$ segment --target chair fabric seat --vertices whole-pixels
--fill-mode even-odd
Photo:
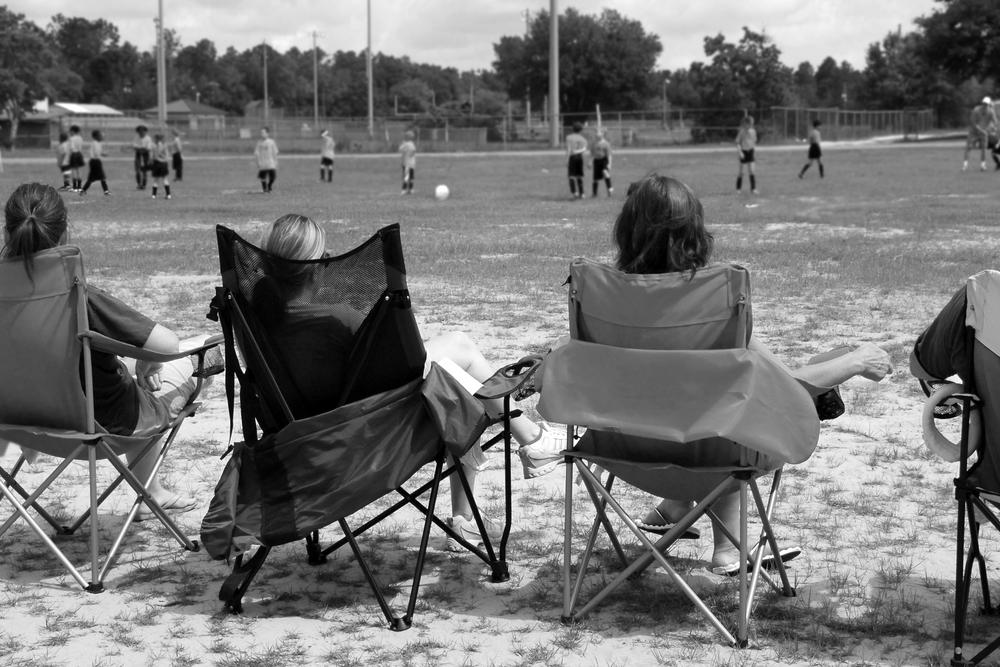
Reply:
[[[266,435],[252,448],[239,444],[228,462],[202,526],[202,541],[213,558],[227,558],[232,546],[241,551],[251,544],[274,546],[305,538],[308,534],[345,518],[399,487],[438,454],[442,441],[456,459],[473,446],[487,425],[487,418],[479,403],[434,363],[427,377],[322,414],[292,422],[272,434]]]

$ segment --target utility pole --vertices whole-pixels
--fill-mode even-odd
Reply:
[[[319,113],[318,90],[318,59],[317,34],[315,30],[312,32],[313,40],[313,60],[314,70],[313,74],[314,112],[314,131],[318,131],[319,125]]]
[[[267,57],[267,45],[266,40],[262,43],[263,57],[263,119],[265,124],[269,122],[269,103],[268,80]]]
[[[371,141],[374,137],[374,105],[373,82],[372,50],[371,43],[371,0],[367,0],[367,43],[366,66],[367,80],[368,88],[367,92],[368,96],[368,136]]]
[[[529,130],[531,129],[531,107],[530,84],[530,72],[529,74],[529,78],[526,82],[525,105],[525,109],[526,125]],[[531,12],[529,8],[522,11],[525,21],[525,26],[526,30],[525,35],[525,45],[530,37],[530,28]]]
[[[167,117],[166,108],[166,67],[165,46],[163,34],[163,0],[158,0],[158,17],[155,22],[157,31],[157,109],[158,123],[160,127],[165,129]]]
[[[550,33],[549,56],[549,91],[550,133],[552,147],[556,148],[560,146],[559,103],[560,88],[559,83],[559,48],[558,25],[558,0],[550,0]]]

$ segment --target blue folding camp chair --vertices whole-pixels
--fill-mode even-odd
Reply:
[[[632,275],[582,258],[571,263],[569,290],[570,342],[552,352],[543,365],[538,411],[547,419],[569,424],[567,459],[563,621],[571,622],[587,614],[616,588],[653,563],[659,565],[729,643],[745,647],[757,582],[764,581],[783,595],[794,596],[771,525],[783,465],[808,459],[818,440],[819,422],[811,394],[822,390],[802,385],[768,355],[748,347],[752,322],[748,271],[735,265],[715,265],[690,274]],[[700,516],[714,517],[713,506],[722,496],[734,492],[740,495],[739,535],[728,535],[747,566],[739,569],[739,614],[734,633],[710,610],[665,557],[665,552]],[[658,496],[698,503],[660,538],[653,542],[636,524],[612,493],[616,478]],[[600,530],[604,529],[624,569],[583,606],[577,607]],[[573,470],[583,479],[596,512],[574,579],[571,550],[574,533]],[[629,563],[609,516],[609,507],[647,550]],[[756,539],[751,539],[748,526],[751,493],[761,527]],[[772,476],[766,502],[758,487],[758,478]],[[777,576],[770,576],[762,566],[767,551]],[[598,468],[609,474],[603,483]]]
[[[175,522],[145,490],[149,480],[139,480],[119,457],[128,454],[156,457],[152,475],[159,469],[184,420],[195,413],[203,376],[222,369],[205,369],[205,351],[221,343],[221,338],[209,340],[204,346],[172,355],[156,354],[106,337],[89,329],[86,301],[87,287],[80,250],[72,246],[62,246],[36,254],[31,276],[19,258],[0,261],[0,330],[3,338],[0,357],[0,438],[17,444],[26,449],[57,457],[60,461],[35,490],[30,492],[16,479],[25,464],[25,455],[20,456],[9,470],[0,465],[0,494],[14,505],[14,512],[0,527],[1,537],[21,518],[31,528],[83,589],[92,592],[102,592],[104,579],[118,557],[127,532],[142,502],[186,550],[198,550],[198,543],[185,536]],[[95,420],[91,357],[92,350],[143,360],[165,362],[196,353],[198,361],[196,389],[188,404],[173,421],[130,436],[108,434]],[[42,495],[74,461],[87,461],[89,476],[89,509],[66,526],[42,506]],[[136,496],[119,532],[101,562],[99,507],[123,481]],[[89,581],[46,533],[36,516],[62,536],[73,534],[90,518],[90,577]],[[104,459],[119,475],[100,495],[97,463]]]
[[[989,588],[986,560],[980,546],[980,532],[985,525],[1000,531],[1000,340],[1000,271],[986,270],[970,277],[917,340],[910,361],[911,372],[920,382],[928,396],[923,413],[923,435],[929,450],[946,460],[959,463],[958,474],[954,480],[957,514],[953,665],[978,665],[1000,647],[1000,637],[995,638],[970,658],[964,654],[968,624],[968,612],[974,572],[978,571],[982,597],[981,613],[992,616],[1000,615],[1000,607],[993,604]],[[959,416],[962,420],[960,440],[953,444],[937,429],[936,420]],[[958,375],[958,382],[948,380]]]

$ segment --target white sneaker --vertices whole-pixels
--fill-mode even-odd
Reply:
[[[536,441],[519,447],[518,454],[522,464],[524,478],[528,479],[543,476],[553,471],[557,465],[563,461],[562,451],[566,448],[566,431],[562,428],[553,429],[550,425],[544,422],[539,422],[541,433]]]
[[[458,515],[447,519],[447,524],[465,540],[470,543],[478,546],[482,545],[482,538],[474,521],[466,519],[462,516]],[[503,532],[503,526],[497,521],[483,515],[482,519],[491,544],[498,544]],[[462,552],[467,551],[466,547],[449,535],[446,546],[447,550],[453,552]]]

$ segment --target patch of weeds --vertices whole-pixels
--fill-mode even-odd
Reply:
[[[521,644],[519,639],[515,638],[512,642],[511,652],[520,659],[514,665],[526,667],[537,664],[549,664],[554,661],[558,653],[556,648],[546,643],[537,643],[530,646],[525,646]]]
[[[107,629],[106,634],[112,642],[130,649],[135,649],[141,646],[143,642],[141,638],[132,634],[133,629],[130,625],[120,622],[113,622]]]
[[[552,643],[557,647],[564,650],[573,651],[577,651],[581,649],[581,645],[586,636],[586,632],[576,624],[564,628],[557,634]]]
[[[243,651],[230,649],[219,659],[215,663],[216,667],[281,667],[291,664],[303,664],[303,659],[307,652],[295,642],[291,646],[278,643],[261,649],[250,649]]]
[[[447,645],[432,639],[426,638],[404,644],[397,653],[398,659],[402,661],[404,665],[413,665],[417,659],[422,657],[424,664],[436,664],[440,662],[438,658],[442,652],[449,647]]]

